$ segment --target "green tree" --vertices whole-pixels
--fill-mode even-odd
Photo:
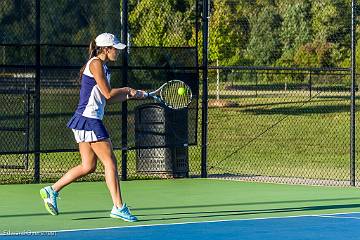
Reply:
[[[120,35],[120,3],[115,0],[97,1],[59,0],[54,2],[44,1],[41,7],[41,42],[51,44],[66,44],[70,45],[83,44],[88,45],[92,39],[102,32],[111,32],[117,35]],[[43,47],[42,54],[42,58],[47,64],[70,65],[81,65],[87,58],[87,51],[83,48],[53,48]]]
[[[317,40],[324,42],[339,42],[339,40],[343,40],[345,36],[349,34],[351,25],[350,24],[351,12],[350,5],[346,4],[346,0],[323,0],[321,1],[313,1],[312,6],[311,12],[313,16],[313,22],[312,22],[315,38]]]
[[[43,43],[82,44],[88,44],[94,37],[103,32],[112,32],[119,36],[120,32],[120,3],[116,0],[97,1],[71,0],[58,0],[54,2],[46,1],[41,6],[41,38]]]
[[[290,5],[288,1],[284,3],[285,7],[282,16],[283,20],[280,33],[280,38],[283,46],[282,51],[282,56],[278,61],[278,65],[283,66],[294,66],[294,55],[299,48],[299,47],[311,42],[312,42],[313,38],[312,34],[311,17],[311,2],[308,0],[303,1],[303,0]]]
[[[326,48],[329,43],[331,44],[331,52],[327,55],[329,59],[325,61],[333,66],[339,66],[344,65],[350,57],[351,35],[351,6],[349,0],[324,0],[322,1],[314,1],[312,5],[313,22],[312,24],[314,32],[314,41],[323,45],[321,48]]]
[[[173,0],[164,1],[150,0],[143,0],[134,6],[129,14],[130,31],[132,44],[139,46],[187,46],[188,41],[191,37],[191,33],[193,21],[191,19],[196,5],[192,2]]]
[[[35,6],[34,1],[10,0],[2,0],[0,3],[0,43],[17,43],[30,44],[35,42]]]
[[[0,43],[7,44],[31,44],[35,43],[35,21],[34,17],[35,11],[35,5],[33,1],[9,0],[2,0],[0,3]],[[35,56],[31,48],[27,47],[20,47],[2,46],[0,49],[0,64],[34,64],[35,60]]]
[[[210,59],[213,61],[218,59],[221,65],[234,65],[245,64],[246,60],[244,55],[246,47],[248,43],[250,35],[250,24],[246,14],[246,3],[232,4],[232,1],[226,0],[215,0],[213,12],[210,21],[210,34],[209,38],[210,50]]]
[[[328,43],[324,44],[323,42],[319,41],[314,41],[316,42],[308,43],[299,47],[295,53],[294,58],[294,62],[297,66],[302,67],[331,67],[333,66],[333,62],[331,62],[331,53],[333,49],[334,45],[330,43]]]
[[[262,8],[258,15],[253,17],[250,21],[251,21],[251,35],[249,44],[248,49],[248,54],[250,59],[252,59],[255,65],[270,65],[274,64],[277,59],[281,56],[281,45],[280,36],[281,18],[278,13],[276,8],[272,6],[267,6]]]

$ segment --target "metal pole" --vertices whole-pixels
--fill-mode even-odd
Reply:
[[[202,59],[203,83],[202,109],[202,135],[201,156],[201,177],[206,179],[207,175],[207,157],[208,135],[208,29],[209,21],[208,23],[209,17],[209,0],[203,0],[203,19],[202,17],[203,23],[203,49],[202,53],[203,57]]]
[[[217,74],[216,89],[216,100],[219,100],[220,98],[220,85],[219,87],[220,83],[220,70],[217,68]],[[217,58],[217,67],[218,67],[219,67],[219,62]]]
[[[34,105],[34,148],[35,152],[34,159],[34,179],[35,183],[40,183],[40,75],[41,71],[40,70],[41,66],[40,57],[40,0],[36,0],[35,10],[36,14],[35,28],[36,40],[35,59],[35,63],[36,67],[35,72],[35,82]]]
[[[198,55],[199,55],[198,53],[199,41],[198,35],[200,27],[198,26],[200,25],[199,20],[199,16],[201,16],[200,14],[199,3],[200,5],[200,0],[196,0],[196,13],[195,30],[195,39],[196,51],[197,55],[196,53],[196,61],[197,59],[196,63],[198,68],[198,63],[199,63],[198,59]]]
[[[255,89],[255,96],[258,97],[258,72],[256,70],[254,71],[255,75],[256,86]]]
[[[312,98],[312,73],[310,69],[309,72],[309,98]]]
[[[351,186],[355,186],[356,184],[356,157],[355,152],[356,148],[355,141],[356,136],[355,133],[355,125],[356,123],[355,118],[356,110],[355,108],[356,104],[355,99],[356,91],[355,93],[356,85],[356,21],[356,15],[355,17],[356,9],[356,4],[355,0],[352,0],[352,39],[351,43],[352,53],[351,59],[352,57],[351,66],[351,78],[352,82],[351,89],[351,128],[350,139],[351,137],[350,143],[351,141],[350,152],[350,160],[351,164],[350,169],[350,175]]]
[[[128,125],[127,127],[128,110],[128,106],[125,100],[122,104],[122,112],[121,110],[122,116],[122,157],[121,180],[127,180],[127,156],[128,152],[127,147],[127,133]],[[123,44],[128,44],[128,0],[122,0],[122,4],[121,25],[121,34],[122,32],[121,40]],[[122,59],[123,63],[122,74],[122,84],[124,87],[128,85],[128,47],[126,50],[122,51]]]
[[[29,89],[27,86],[27,84],[25,84],[24,93],[25,98],[24,101],[25,114],[24,118],[25,124],[25,133],[24,131],[25,139],[25,149],[27,153],[26,154],[25,159],[25,163],[24,165],[26,170],[28,170],[29,164],[29,145],[30,141],[29,137],[30,129],[30,104],[31,98]]]

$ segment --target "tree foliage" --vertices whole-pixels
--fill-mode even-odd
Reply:
[[[269,65],[278,59],[281,55],[281,50],[280,33],[279,29],[281,25],[281,19],[275,8],[271,6],[267,6],[262,8],[258,15],[252,19],[251,23],[252,23],[249,43],[248,48],[248,55],[251,59],[255,65]]]
[[[315,67],[330,66],[349,67],[351,51],[351,0],[211,0],[211,13],[209,23],[209,60],[211,65],[218,61],[223,65],[251,65]],[[134,46],[173,47],[195,47],[197,41],[201,54],[201,32],[196,36],[195,22],[196,6],[200,11],[202,0],[197,7],[196,0],[130,0],[129,5],[129,19],[130,43]],[[45,0],[41,2],[41,35],[42,43],[86,44],[95,36],[101,32],[110,31],[120,36],[120,1],[114,0],[93,1],[83,0],[60,0],[56,1]],[[35,43],[35,1],[27,0],[1,0],[0,5],[0,43],[20,43],[24,44]],[[11,59],[11,55],[26,58],[26,53],[13,54],[3,53],[3,59]],[[65,58],[61,60],[66,62]]]
[[[280,40],[282,44],[282,55],[277,62],[279,65],[286,66],[291,66],[294,62],[294,54],[296,54],[297,50],[308,43],[312,41],[311,15],[310,11],[311,7],[310,1],[304,0],[306,1],[300,1],[293,4],[288,4],[284,5],[282,11],[283,11],[282,16],[283,20],[280,31]]]
[[[191,25],[193,22],[191,17],[195,7],[194,1],[176,0],[159,1],[155,0],[142,0],[135,5],[129,15],[130,32],[132,40],[132,44],[140,46],[186,46],[188,41],[191,37]]]

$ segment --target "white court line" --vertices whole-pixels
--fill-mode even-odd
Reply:
[[[360,217],[353,217],[341,216],[325,215],[319,215],[319,217],[326,218],[342,219],[353,219],[360,220]],[[348,213],[351,214],[353,213]]]
[[[154,227],[163,226],[182,225],[193,224],[212,223],[216,223],[238,221],[246,221],[263,220],[284,219],[293,218],[316,217],[340,218],[344,218],[346,217],[339,217],[336,215],[353,214],[360,214],[360,212],[347,212],[343,213],[323,214],[302,215],[294,216],[288,216],[270,217],[258,218],[244,219],[240,219],[218,220],[213,220],[207,221],[193,222],[171,223],[156,224],[142,225],[127,226],[111,227],[96,228],[82,229],[74,229],[51,231],[46,231],[30,232],[34,234],[49,233],[54,233],[71,232],[90,231],[105,230],[120,229],[133,228]],[[7,234],[0,234],[0,236],[7,236]],[[352,217],[348,217],[346,218],[351,218]],[[356,219],[360,219],[360,218],[356,218]]]

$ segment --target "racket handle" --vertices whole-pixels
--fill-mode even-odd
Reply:
[[[145,92],[144,94],[144,98],[148,98],[150,96],[149,93]]]

